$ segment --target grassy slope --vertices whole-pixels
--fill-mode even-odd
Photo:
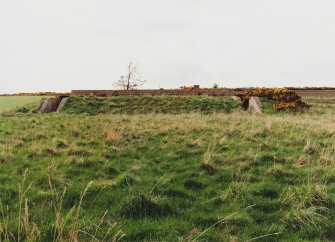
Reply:
[[[7,111],[23,106],[31,103],[35,103],[41,100],[44,97],[38,96],[0,96],[0,113],[6,111]]]
[[[53,206],[63,200],[62,219],[79,201],[80,193],[90,181],[94,181],[85,195],[77,221],[76,211],[71,213],[63,233],[64,238],[75,235],[79,228],[101,240],[106,234],[108,223],[119,222],[106,238],[112,238],[120,228],[126,235],[123,240],[162,240],[195,239],[213,241],[235,239],[243,240],[266,235],[263,241],[326,240],[335,240],[334,210],[335,194],[334,152],[335,108],[326,108],[316,103],[310,112],[302,114],[251,115],[240,111],[229,114],[215,114],[211,115],[191,114],[104,115],[90,116],[59,114],[46,115],[30,114],[0,117],[0,197],[3,204],[9,206],[8,226],[4,226],[6,219],[0,216],[0,227],[5,227],[17,236],[18,187],[25,170],[30,169],[25,182],[26,187],[32,182],[31,188],[22,198],[27,198],[31,223],[35,222],[41,232],[42,241],[53,240],[55,213]],[[100,223],[102,217],[107,209],[106,222]],[[68,188],[65,195],[61,196],[64,187]],[[102,230],[95,230],[94,224],[99,225]],[[81,233],[81,239],[90,240]],[[49,188],[48,176],[53,188]]]
[[[108,98],[88,96],[83,97],[79,96],[70,96],[68,99],[62,111],[63,113],[74,114],[81,114],[86,113],[91,115],[95,115],[101,113],[118,114],[122,113],[127,114],[163,113],[174,113],[172,114],[195,112],[209,113],[214,112],[230,112],[240,107],[240,103],[232,98],[222,97],[191,96],[130,96],[106,97]]]

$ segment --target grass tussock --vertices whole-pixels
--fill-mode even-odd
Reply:
[[[52,224],[50,233],[51,237],[47,237],[41,230],[45,225],[30,215],[28,192],[32,189],[32,183],[27,184],[28,169],[23,174],[22,180],[18,186],[18,194],[16,206],[17,210],[11,211],[8,206],[4,206],[3,202],[0,199],[0,212],[1,216],[0,223],[0,239],[5,242],[14,241],[56,241],[79,241],[84,240],[97,241],[101,241],[106,239],[112,241],[118,241],[124,237],[124,233],[120,230],[115,230],[117,223],[106,222],[107,211],[103,214],[99,223],[92,221],[85,221],[85,215],[82,215],[84,198],[94,182],[89,182],[85,188],[80,194],[77,201],[74,206],[66,211],[64,211],[64,201],[66,197],[67,190],[65,186],[62,192],[57,191],[53,184],[50,176],[48,176],[48,183],[50,195],[50,209],[49,213],[52,219]],[[14,224],[10,222],[14,215],[18,222]]]

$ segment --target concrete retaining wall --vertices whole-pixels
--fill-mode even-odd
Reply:
[[[62,111],[61,110],[64,106],[67,100],[67,98],[62,98],[62,99],[56,111],[58,112]]]
[[[245,89],[241,88],[239,89],[217,88],[218,89],[211,88],[191,88],[187,89],[167,89],[129,90],[130,91],[124,90],[72,90],[70,95],[84,95],[107,96],[130,95],[202,95],[225,96],[239,96],[243,95]],[[325,89],[327,90],[317,89],[306,90],[300,89],[290,89],[292,90],[302,97],[314,97],[335,98],[335,89]]]
[[[235,96],[242,95],[244,91],[237,91],[224,88],[212,89],[189,88],[191,89],[169,89],[135,90],[72,90],[70,95],[84,95],[105,96],[109,96],[132,95],[176,95],[180,96],[195,95],[200,95],[223,96]]]
[[[255,113],[262,113],[263,111],[262,105],[260,100],[259,97],[251,97],[249,100],[248,111]]]

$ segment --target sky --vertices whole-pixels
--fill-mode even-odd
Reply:
[[[329,0],[138,0],[0,0],[0,93],[32,92],[39,91],[68,91],[74,89],[114,89],[113,85],[126,71],[129,62],[138,63],[143,77],[147,81],[142,88],[177,88],[181,86],[198,84],[204,87],[210,87],[216,82],[221,87],[232,87],[335,86],[335,0]]]

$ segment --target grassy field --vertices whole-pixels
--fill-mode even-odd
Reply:
[[[42,99],[44,97],[38,96],[0,96],[0,113],[2,112],[11,110],[31,103],[35,103]]]
[[[85,102],[72,103],[60,114],[6,113],[0,116],[0,241],[36,240],[45,241],[110,241],[114,240],[129,241],[324,241],[335,241],[335,147],[335,106],[332,100],[307,100],[314,105],[308,113],[284,113],[253,115],[240,110],[231,109],[204,115],[202,111],[192,112],[187,108],[165,114],[146,111],[142,114],[100,114],[92,108],[90,115],[75,114],[75,107],[82,108]]]

